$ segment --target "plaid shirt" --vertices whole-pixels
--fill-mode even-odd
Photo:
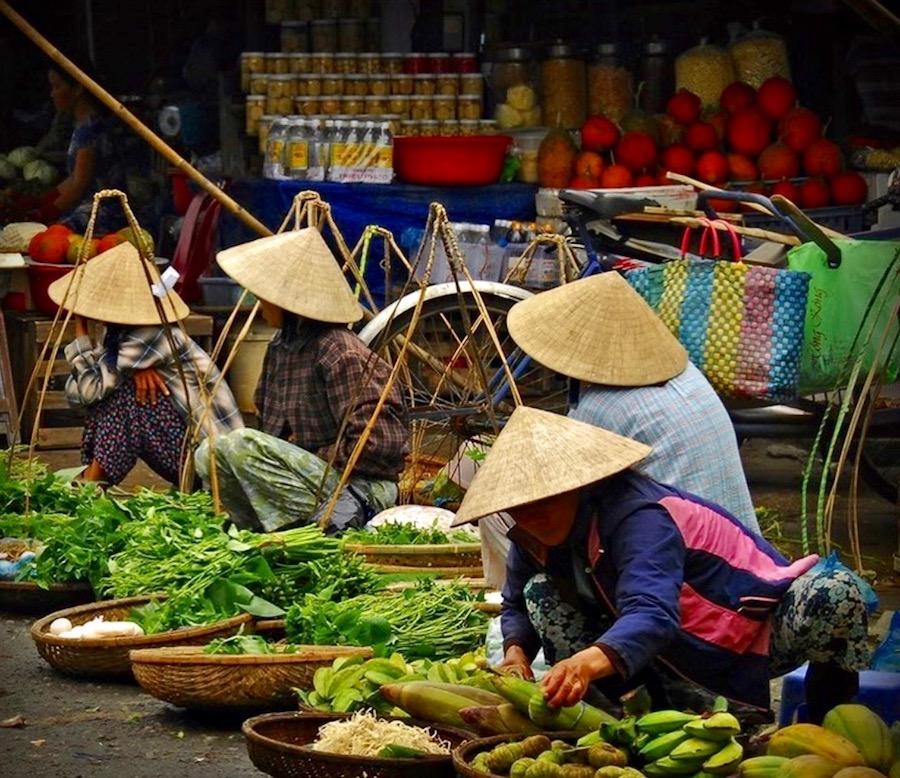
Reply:
[[[329,461],[344,418],[348,419],[338,450],[334,452],[334,467],[340,470],[344,467],[373,412],[390,373],[390,366],[374,354],[355,334],[341,327],[329,327],[318,332],[302,348],[293,350],[283,345],[279,336],[274,339],[267,351],[256,396],[261,431],[288,441]],[[396,481],[403,468],[409,437],[405,407],[401,393],[395,385],[385,402],[354,470],[354,475]]]
[[[635,469],[662,483],[696,494],[724,508],[755,533],[760,531],[740,456],[735,431],[725,408],[708,381],[697,367],[688,362],[688,367],[679,375],[660,385],[625,388],[583,384],[577,406],[568,412],[571,418],[598,426],[653,446],[651,454],[636,465]]]
[[[137,370],[152,368],[160,373],[179,411],[186,420],[191,413],[195,425],[203,421],[200,437],[206,437],[211,422],[215,436],[245,427],[242,417],[229,387],[223,380],[212,394],[221,373],[205,352],[177,326],[170,329],[178,352],[174,353],[162,326],[133,327],[121,340],[116,368],[112,370],[105,360],[105,349],[102,343],[94,345],[88,336],[78,337],[65,348],[65,355],[72,371],[65,388],[67,400],[73,407],[93,405],[111,394]],[[176,367],[180,359],[187,389]],[[210,396],[209,413],[204,413],[204,400]]]

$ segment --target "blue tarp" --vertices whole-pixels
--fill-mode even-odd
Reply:
[[[439,188],[397,184],[385,185],[251,179],[232,182],[227,189],[230,196],[271,229],[277,231],[297,192],[314,189],[331,207],[332,216],[350,248],[354,247],[366,226],[374,224],[391,231],[399,244],[403,231],[409,228],[424,228],[431,202],[442,203],[452,221],[491,224],[496,219],[534,221],[536,186],[516,183],[498,184],[475,187]],[[224,248],[259,237],[223,210],[220,226],[220,247]],[[383,279],[376,262],[367,269],[366,279],[376,297],[382,291]]]

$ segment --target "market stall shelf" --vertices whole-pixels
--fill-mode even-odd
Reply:
[[[399,759],[342,755],[317,751],[305,745],[314,741],[322,724],[348,717],[340,714],[312,713],[301,712],[264,714],[245,720],[242,729],[251,761],[260,770],[275,778],[357,778],[363,774],[371,778],[419,778],[424,775],[434,778],[453,778],[455,774],[450,754],[424,757],[415,759]],[[468,740],[472,736],[466,731],[407,718],[403,718],[404,723],[430,729],[455,748]]]
[[[251,626],[253,616],[245,613],[212,624],[185,628],[136,637],[83,638],[77,639],[59,637],[50,633],[49,627],[57,618],[67,618],[75,627],[101,615],[107,621],[126,620],[132,608],[149,603],[152,599],[163,600],[165,595],[124,598],[88,604],[53,612],[35,622],[31,628],[31,636],[41,657],[55,669],[68,675],[126,681],[134,679],[129,655],[130,649],[153,648],[175,645],[179,646],[204,645],[214,638],[226,637]]]
[[[315,671],[321,667],[330,667],[336,657],[358,655],[369,659],[373,654],[372,649],[365,647],[335,646],[293,646],[292,653],[256,654],[207,654],[200,646],[169,646],[131,650],[130,657],[133,673],[140,686],[151,696],[180,707],[211,710],[279,709],[296,707],[294,688],[311,689]]]

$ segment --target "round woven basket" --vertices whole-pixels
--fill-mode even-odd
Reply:
[[[313,674],[320,667],[331,666],[334,659],[340,656],[360,654],[369,659],[374,653],[367,647],[321,646],[298,646],[295,653],[257,655],[205,654],[203,647],[191,646],[133,649],[130,656],[134,676],[141,687],[153,697],[180,707],[195,709],[280,709],[296,707],[297,699],[292,688],[312,689]]]
[[[0,581],[0,612],[34,615],[43,615],[56,610],[92,602],[96,599],[91,585],[86,582],[52,584],[46,589],[33,582],[19,581]]]
[[[31,628],[31,636],[41,657],[55,669],[68,675],[128,680],[133,679],[129,650],[140,648],[155,648],[172,645],[204,645],[214,638],[232,635],[241,627],[252,628],[252,616],[244,613],[210,625],[190,627],[137,637],[94,638],[76,640],[50,635],[49,626],[55,619],[65,617],[75,626],[102,615],[106,621],[126,620],[132,608],[149,603],[151,599],[162,600],[166,595],[133,597],[92,603],[53,612],[36,621]]]
[[[452,778],[455,774],[450,754],[426,757],[419,759],[393,759],[342,755],[315,751],[307,745],[315,740],[322,724],[348,717],[346,714],[333,714],[312,712],[266,713],[249,719],[242,726],[250,759],[257,768],[275,778],[359,778],[364,775],[370,778]],[[406,723],[430,729],[455,748],[472,737],[470,732],[412,719],[400,719]]]
[[[486,773],[475,769],[470,766],[472,760],[478,753],[489,751],[499,744],[514,742],[524,739],[528,735],[516,734],[503,734],[487,737],[472,739],[454,748],[452,752],[452,761],[455,771],[455,775],[461,778],[483,778],[494,775],[498,778],[504,777],[491,773]],[[573,743],[578,737],[577,733],[565,732],[544,732],[551,740],[557,739]]]

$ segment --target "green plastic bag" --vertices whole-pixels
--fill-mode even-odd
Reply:
[[[864,370],[868,372],[877,356],[885,328],[890,328],[887,344],[880,357],[883,383],[895,382],[900,371],[900,348],[897,344],[899,324],[893,309],[900,292],[900,241],[874,241],[839,239],[834,241],[841,250],[841,265],[837,268],[829,268],[824,252],[814,243],[805,243],[788,252],[788,268],[811,274],[800,370],[800,390],[802,394],[845,387],[867,336],[871,332],[863,364]]]

